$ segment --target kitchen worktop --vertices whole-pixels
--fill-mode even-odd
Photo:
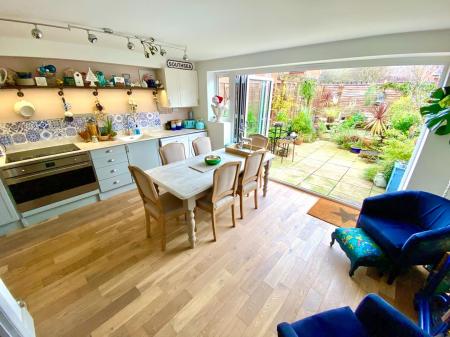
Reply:
[[[65,138],[61,140],[51,141],[43,141],[35,143],[30,143],[12,146],[7,148],[7,154],[15,152],[48,147],[65,144],[75,144],[80,150],[38,158],[40,159],[50,159],[69,154],[74,154],[104,148],[143,141],[187,135],[206,131],[207,130],[189,129],[184,129],[172,131],[173,130],[153,129],[143,130],[143,134],[138,136],[133,136],[136,138],[124,140],[120,138],[128,138],[124,135],[118,135],[116,140],[99,142],[98,143],[88,142],[82,142],[79,137]],[[10,163],[6,163],[6,157],[2,156],[0,159],[0,168],[6,168],[10,166],[14,166],[25,163],[35,161],[37,158]]]

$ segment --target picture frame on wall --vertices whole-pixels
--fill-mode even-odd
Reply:
[[[123,74],[122,75],[123,79],[124,77],[124,83],[127,87],[128,86],[131,84],[131,75],[126,73],[125,73]]]

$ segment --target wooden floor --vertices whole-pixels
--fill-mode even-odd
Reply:
[[[167,252],[161,253],[157,228],[152,239],[146,239],[145,234],[143,209],[138,194],[134,191],[63,215],[58,218],[8,237],[0,238],[0,275],[16,297],[26,301],[35,320],[38,336],[165,336],[260,336],[264,337],[275,336],[277,322],[292,321],[329,308],[348,305],[354,308],[367,292],[376,292],[414,319],[412,298],[424,279],[420,270],[414,269],[390,286],[371,269],[360,268],[352,279],[347,275],[349,267],[348,261],[338,245],[329,248],[330,234],[335,227],[305,214],[317,198],[271,181],[267,198],[261,198],[260,210],[252,210],[252,198],[246,200],[246,219],[238,221],[236,228],[231,228],[230,214],[226,213],[218,217],[218,241],[213,243],[209,216],[199,210],[198,234],[199,242],[196,249],[190,250],[183,221],[171,223],[171,232]]]

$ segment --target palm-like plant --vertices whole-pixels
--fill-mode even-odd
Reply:
[[[370,129],[370,130],[373,135],[381,136],[386,132],[387,128],[387,120],[388,116],[387,115],[388,106],[386,103],[382,103],[374,106],[372,110],[372,115],[368,122],[365,128]]]

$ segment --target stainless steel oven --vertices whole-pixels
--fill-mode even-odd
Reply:
[[[72,197],[98,189],[98,185],[90,157],[87,153],[78,153],[47,160],[43,158],[26,163],[18,163],[12,167],[5,168],[2,173],[4,181],[9,189],[10,193],[16,204],[18,211],[24,212]]]

